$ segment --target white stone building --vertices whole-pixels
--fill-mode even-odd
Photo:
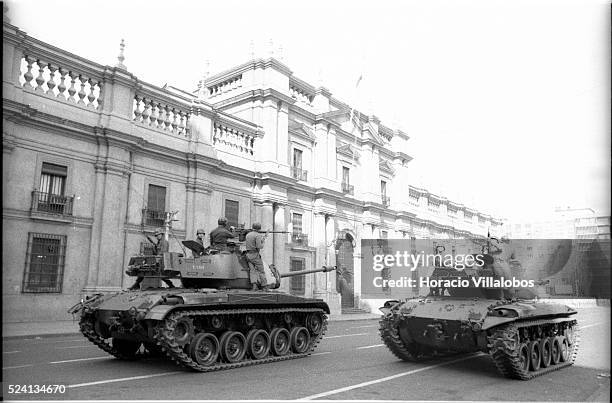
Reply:
[[[294,279],[282,286],[281,291],[326,299],[334,312],[362,305],[359,296],[361,238],[446,238],[480,236],[500,231],[501,220],[411,185],[409,134],[387,126],[374,115],[366,116],[333,96],[328,89],[314,86],[296,77],[287,66],[273,58],[252,60],[204,80],[195,94],[168,86],[160,87],[142,81],[120,61],[113,68],[90,61],[31,37],[5,20],[3,49],[3,315],[6,322],[70,319],[65,310],[85,293],[118,291],[132,283],[124,273],[127,260],[144,249],[144,235],[158,227],[165,212],[179,211],[170,244],[171,250],[180,251],[179,241],[194,238],[196,228],[214,229],[218,216],[226,216],[232,224],[250,225],[259,220],[264,229],[287,230],[290,234],[275,234],[264,251],[264,259],[284,271],[340,264],[352,273],[349,288],[338,294],[334,273]]]

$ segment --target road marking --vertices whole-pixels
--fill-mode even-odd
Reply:
[[[458,359],[424,367],[390,376],[345,387],[305,397],[297,400],[311,400],[329,396],[367,386],[383,382],[405,376],[413,374],[435,368],[449,365],[484,355],[484,353],[477,353],[469,356]]]
[[[21,368],[30,367],[34,365],[32,364],[29,364],[25,365],[15,366],[5,367],[1,368],[4,370],[11,369]]]
[[[91,347],[91,345],[87,344],[88,345],[76,346],[62,347],[58,347],[55,349],[67,349],[82,348]]]
[[[324,337],[324,339],[340,338],[345,337],[355,336],[368,335],[368,333],[358,333],[354,334],[349,334],[333,336]]]
[[[349,327],[349,329],[367,328],[377,328],[380,326],[378,325],[366,325],[362,326],[359,326]]]
[[[3,352],[3,354],[10,354],[19,353],[22,351],[6,351],[8,352]]]
[[[377,344],[375,345],[366,346],[360,347],[355,348],[357,349],[366,349],[380,347],[385,345],[383,344]]]
[[[184,371],[172,371],[174,372],[169,372],[153,374],[147,375],[113,379],[98,381],[84,383],[71,385],[68,385],[69,388],[76,388],[80,387],[111,383],[121,382],[134,380],[145,379],[151,378],[182,373],[184,374]]]
[[[84,361],[95,360],[107,358],[112,358],[109,356],[102,356],[98,357],[84,358],[79,359],[75,359],[58,361],[49,362],[49,364],[55,364],[66,363]]]
[[[312,356],[323,355],[327,354],[331,354],[331,352],[321,352],[317,353],[314,353],[309,356]]]
[[[591,327],[597,326],[606,323],[604,322],[598,322],[593,324],[582,326],[579,325],[579,330],[585,329]]]

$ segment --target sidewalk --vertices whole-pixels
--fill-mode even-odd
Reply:
[[[5,338],[53,336],[75,334],[80,334],[78,325],[78,321],[71,321],[33,322],[7,323],[3,323],[2,328],[2,337]],[[362,314],[338,314],[329,316],[329,322],[342,321],[371,320],[380,318],[381,314],[366,313]]]

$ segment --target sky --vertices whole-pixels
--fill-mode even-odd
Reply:
[[[610,215],[610,2],[599,0],[521,0],[333,1],[327,0],[291,1],[263,0],[185,1],[106,1],[14,0],[8,2],[11,22],[29,35],[96,62],[109,65],[116,64],[120,40],[125,39],[125,66],[140,79],[159,86],[167,83],[191,92],[205,72],[214,74],[249,60],[252,47],[256,56],[268,56],[270,49],[300,78],[316,86],[326,86],[334,96],[366,112],[374,113],[385,125],[405,131],[410,136],[408,153],[415,159],[409,163],[411,183],[498,217],[517,221],[531,219],[550,213],[557,207],[590,207],[601,215]]]

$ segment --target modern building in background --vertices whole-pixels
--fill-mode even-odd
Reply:
[[[213,229],[219,216],[227,217],[231,225],[246,225],[259,221],[265,229],[290,232],[271,236],[262,256],[282,271],[320,267],[325,264],[343,266],[345,278],[338,282],[334,272],[293,279],[283,284],[280,291],[326,299],[334,313],[360,307],[360,240],[366,238],[453,238],[480,237],[501,232],[501,220],[411,184],[409,134],[384,124],[375,115],[366,115],[334,97],[328,89],[314,86],[296,77],[288,67],[274,58],[254,59],[203,80],[195,93],[144,82],[128,70],[121,55],[115,67],[101,65],[31,37],[4,19],[3,51],[3,316],[5,322],[71,319],[65,311],[84,294],[123,290],[134,281],[124,273],[129,256],[147,251],[145,235],[160,227],[167,212],[177,212],[170,239],[170,251],[181,251],[180,241],[195,238],[196,228]]]
[[[505,226],[509,237],[516,239],[610,239],[610,216],[597,216],[594,210],[590,208],[556,208],[554,212],[543,219],[508,222]]]

